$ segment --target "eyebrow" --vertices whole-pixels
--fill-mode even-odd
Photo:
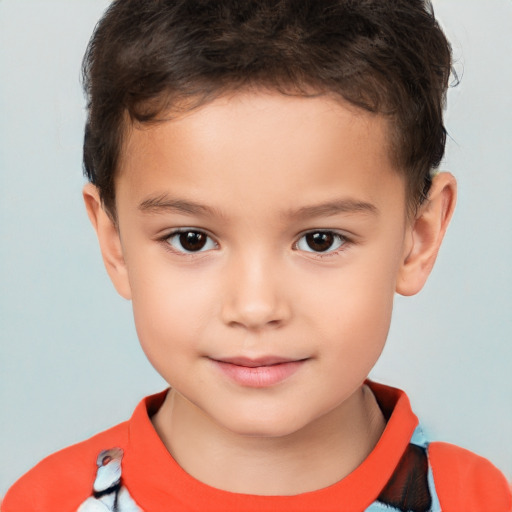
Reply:
[[[379,211],[377,207],[371,203],[348,198],[346,199],[341,199],[309,206],[302,207],[297,210],[287,212],[287,216],[291,217],[304,218],[327,216],[331,216],[345,213],[349,214],[360,213],[365,213],[373,215],[378,215]]]
[[[216,216],[223,216],[216,209],[191,201],[172,198],[165,193],[158,196],[150,197],[144,200],[139,204],[138,209],[144,213],[175,213],[189,215]]]
[[[214,216],[223,217],[222,213],[217,209],[188,200],[173,198],[164,193],[158,196],[149,197],[141,202],[137,208],[144,213],[175,213],[189,215]],[[357,213],[368,213],[374,215],[379,215],[378,208],[371,203],[352,199],[341,199],[313,205],[302,207],[296,210],[289,210],[284,215],[291,218],[308,218],[326,216],[331,216],[344,213],[352,214]]]

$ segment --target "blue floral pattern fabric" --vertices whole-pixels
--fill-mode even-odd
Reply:
[[[428,443],[420,426],[417,426],[413,434],[411,440],[392,476],[376,501],[365,510],[365,512],[441,512],[439,500],[436,492],[431,468],[428,457]]]
[[[76,511],[78,512],[143,512],[141,508],[137,505],[126,488],[122,483],[122,474],[121,464],[124,452],[121,448],[114,447],[100,452],[96,460],[97,468],[96,478],[94,482],[92,495],[83,502]]]

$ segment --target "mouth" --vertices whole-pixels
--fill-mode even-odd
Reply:
[[[253,358],[239,357],[222,359],[218,362],[223,362],[229,364],[251,368],[263,367],[272,366],[280,364],[284,364],[304,360],[302,359],[294,359],[272,356],[265,356],[267,357]]]
[[[305,364],[308,359],[293,359],[271,356],[252,359],[244,357],[224,358],[219,360],[215,359],[211,359],[214,365],[230,380],[241,386],[246,387],[261,388],[274,386],[286,380],[294,374]]]

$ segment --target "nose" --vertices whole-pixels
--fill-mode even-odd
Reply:
[[[234,327],[240,327],[250,330],[260,330],[266,328],[277,328],[288,322],[291,316],[291,305],[287,297],[287,292],[283,275],[275,261],[271,257],[258,256],[254,254],[229,263],[228,277],[223,283],[222,319],[225,324]]]

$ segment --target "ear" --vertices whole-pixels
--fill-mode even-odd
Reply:
[[[83,187],[83,196],[87,212],[90,220],[96,232],[98,239],[105,267],[114,286],[120,295],[126,299],[131,299],[131,293],[126,266],[123,254],[123,250],[118,228],[112,218],[105,210],[101,201],[98,189],[93,185],[89,183]]]
[[[455,207],[456,199],[456,179],[449,173],[442,172],[436,175],[433,179],[428,198],[420,208],[410,227],[404,249],[404,257],[398,275],[396,286],[396,292],[402,295],[409,296],[418,293],[424,285],[433,267],[442,241]]]

